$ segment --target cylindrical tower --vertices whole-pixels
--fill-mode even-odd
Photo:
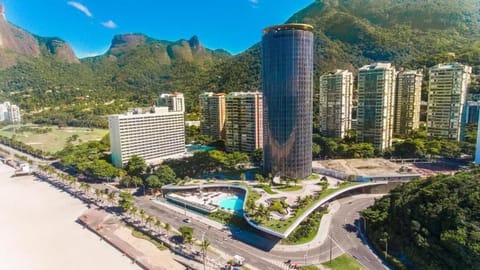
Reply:
[[[313,80],[313,49],[314,39],[311,25],[303,24],[286,24],[266,28],[263,33],[262,44],[262,83],[264,115],[264,169],[266,173],[271,173],[275,176],[282,176],[304,178],[310,176],[312,169],[312,126],[313,110],[312,106]]]

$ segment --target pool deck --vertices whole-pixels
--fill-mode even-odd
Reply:
[[[239,195],[231,192],[226,192],[218,191],[212,192],[198,191],[196,192],[189,192],[173,193],[166,195],[166,198],[175,201],[180,204],[184,203],[190,207],[194,208],[199,209],[208,213],[212,213],[220,209],[232,212],[236,209],[224,209],[221,205],[221,201],[230,198],[236,197],[240,197]]]

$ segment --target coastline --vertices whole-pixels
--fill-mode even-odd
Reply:
[[[120,252],[77,223],[77,219],[88,208],[78,200],[72,197],[67,193],[54,188],[45,182],[36,180],[35,176],[12,177],[14,170],[5,164],[0,163],[0,238],[3,242],[0,246],[0,269],[46,269],[50,270],[71,269],[114,269],[121,270],[140,269],[138,265],[134,264]]]

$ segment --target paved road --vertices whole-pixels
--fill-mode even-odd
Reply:
[[[360,238],[358,229],[355,224],[359,217],[359,212],[375,202],[373,198],[355,197],[340,200],[341,206],[337,213],[333,216],[331,227],[331,239],[327,239],[324,244],[316,248],[303,251],[265,251],[257,248],[235,239],[229,238],[230,231],[223,232],[212,228],[209,230],[208,225],[198,222],[194,219],[187,225],[195,228],[195,238],[200,239],[204,231],[212,246],[232,256],[238,254],[247,258],[249,264],[253,265],[261,269],[282,269],[282,262],[288,260],[300,264],[316,264],[329,260],[331,251],[332,259],[346,252],[358,259],[367,269],[387,269],[378,258]],[[184,215],[158,205],[145,198],[139,198],[136,203],[148,212],[177,228],[187,223],[183,223]],[[262,241],[272,241],[267,238]]]
[[[199,222],[194,219],[191,219],[191,223],[186,224],[183,220],[185,219],[185,216],[153,202],[146,198],[136,198],[136,202],[139,207],[144,209],[148,213],[154,215],[165,223],[167,223],[176,228],[186,225],[190,226],[194,228],[194,237],[197,239],[201,239],[204,232],[205,232],[205,236],[210,242],[212,247],[223,251],[227,254],[231,256],[238,254],[246,258],[246,262],[262,270],[273,270],[282,269],[279,265],[271,262],[272,258],[275,258],[275,261],[281,261],[285,258],[275,256],[230,237],[231,233],[230,231],[221,231],[214,229],[209,229],[207,225]]]
[[[360,224],[358,221],[360,216],[358,212],[375,203],[373,198],[346,198],[341,200],[341,207],[332,220],[331,232],[340,247],[359,261],[366,269],[388,269],[381,261],[371,250],[362,239],[359,234],[359,228],[356,227],[356,224]]]

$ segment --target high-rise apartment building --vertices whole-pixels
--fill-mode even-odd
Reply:
[[[395,100],[395,111],[394,134],[405,136],[409,134],[412,130],[419,128],[421,99],[421,89],[423,77],[423,73],[422,70],[406,70],[398,73],[397,78]]]
[[[466,124],[478,123],[480,110],[480,101],[466,101],[465,106],[464,118],[463,123]]]
[[[202,134],[210,136],[216,140],[221,139],[225,139],[225,122],[226,118],[225,97],[226,96],[224,93],[220,93],[216,94],[211,92],[206,92],[200,95],[200,102],[202,114],[201,125],[201,130]]]
[[[169,111],[172,112],[185,112],[185,108],[184,95],[181,93],[173,93],[171,94],[161,94],[157,100],[157,107],[168,107]]]
[[[112,163],[117,167],[121,168],[126,164],[132,155],[137,155],[145,159],[146,163],[156,164],[165,159],[185,153],[185,137],[184,112],[169,112],[168,107],[154,107],[146,109],[138,109],[130,113],[109,116],[109,122],[110,140],[112,156]]]
[[[252,153],[257,149],[263,147],[263,113],[262,94],[259,92],[231,92],[226,97],[226,122],[225,126],[226,132],[226,147],[227,151],[232,152],[236,151],[248,153]]]
[[[21,116],[19,107],[7,101],[8,102],[0,103],[0,121],[9,121],[13,123],[20,123],[21,121]]]
[[[347,131],[351,129],[352,115],[353,82],[353,74],[347,70],[337,70],[334,72],[325,74],[320,77],[320,115],[320,131],[323,135],[342,138],[346,136]]]
[[[357,131],[357,142],[371,143],[377,150],[383,150],[391,146],[392,142],[394,107],[394,101],[395,79],[396,75],[395,68],[389,63],[374,63],[376,64],[366,65],[359,69],[358,80],[358,100],[357,123],[356,127]]]
[[[429,87],[428,96],[427,119],[427,132],[429,136],[449,139],[460,140],[462,127],[462,116],[466,99],[467,89],[470,82],[472,69],[471,67],[457,63],[440,64],[430,68],[429,73]]]
[[[262,85],[264,113],[263,118],[264,130],[264,171],[275,175],[302,178],[308,177],[312,171],[312,160],[313,76],[313,52],[314,38],[311,25],[303,24],[286,24],[269,27],[263,31],[262,44]]]

